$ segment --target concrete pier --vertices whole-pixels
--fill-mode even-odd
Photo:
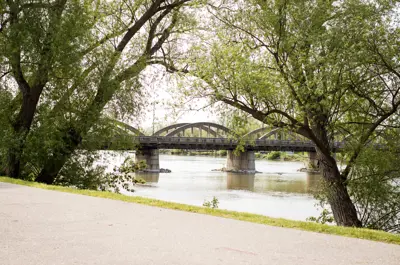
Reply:
[[[248,151],[240,152],[236,155],[233,150],[228,150],[227,155],[227,161],[226,170],[235,172],[235,171],[243,173],[254,173],[256,172],[255,165],[255,156],[254,151]]]
[[[136,151],[135,160],[136,164],[137,163],[141,161],[145,161],[147,166],[146,171],[149,172],[158,172],[160,171],[159,160],[159,150],[157,149],[141,149]]]
[[[317,170],[319,169],[319,163],[318,159],[317,152],[308,152],[309,161],[308,164],[308,169],[312,169]]]

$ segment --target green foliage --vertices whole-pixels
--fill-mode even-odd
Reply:
[[[135,163],[134,158],[132,157],[127,157],[124,161],[122,165],[117,169],[114,169],[114,171],[118,171],[123,174],[128,174],[146,169],[147,166],[145,161],[139,161],[139,163]]]
[[[139,177],[135,177],[134,182],[136,184],[146,184],[146,180],[142,179],[144,178]]]
[[[66,162],[72,159],[77,149],[94,150],[109,145],[111,140],[111,148],[121,148],[128,141],[115,141],[115,137],[111,136],[102,119],[105,115],[121,119],[136,119],[145,103],[147,94],[142,92],[141,73],[149,66],[172,60],[163,57],[174,57],[173,50],[176,45],[165,44],[171,35],[176,43],[178,35],[196,25],[192,15],[179,11],[187,3],[175,1],[170,2],[171,8],[159,8],[166,2],[138,1],[93,1],[58,0],[51,2],[39,0],[32,5],[29,1],[2,2],[0,17],[1,24],[0,41],[0,103],[8,102],[12,104],[0,104],[0,168],[15,169],[14,177],[30,179],[34,178],[51,184]]]
[[[209,208],[213,209],[217,209],[218,208],[219,200],[214,196],[212,200],[211,201],[207,201],[205,200],[203,204],[203,206]]]
[[[321,216],[315,217],[309,217],[308,216],[307,221],[319,223],[321,224],[332,223],[334,222],[334,219],[331,212],[326,209],[323,209],[323,210],[320,215]]]
[[[306,166],[307,166],[308,169],[314,170],[318,170],[319,169],[317,165],[311,161],[309,161]]]
[[[370,147],[363,150],[353,168],[346,183],[351,197],[357,210],[358,216],[365,228],[381,230],[393,233],[400,233],[400,158],[397,151],[398,139],[386,142],[386,146],[391,148],[385,150],[381,150]],[[326,209],[328,206],[328,200],[327,195],[329,186],[324,180],[316,191],[314,195],[319,202],[318,208]],[[322,221],[330,217],[329,212],[324,212],[317,218],[313,217],[310,221]]]
[[[302,154],[296,154],[288,155],[285,153],[284,157],[283,155],[283,160],[286,161],[306,161],[308,158]]]
[[[223,157],[227,156],[227,152],[228,154],[227,150],[219,150],[218,152],[217,150],[217,155],[220,156],[225,156]]]
[[[196,97],[212,94],[212,102],[221,102],[221,109],[245,112],[233,122],[243,122],[250,116],[270,126],[284,128],[307,138],[316,144],[323,177],[331,184],[326,187],[331,190],[329,202],[335,202],[338,198],[344,202],[332,203],[331,207],[338,225],[361,225],[348,194],[350,174],[365,146],[375,141],[376,134],[389,130],[387,125],[399,127],[400,91],[400,67],[398,53],[400,38],[399,24],[394,18],[399,16],[398,4],[393,1],[362,1],[358,0],[344,1],[255,1],[226,1],[210,9],[213,19],[209,26],[210,31],[216,32],[216,37],[208,39],[193,49],[194,75],[202,80],[196,82]],[[333,141],[345,141],[348,152],[346,168],[341,172],[333,157]],[[344,212],[336,205],[341,205],[347,208]],[[338,193],[346,196],[334,196]]]
[[[227,151],[226,150],[210,151],[198,151],[179,149],[173,149],[171,150],[160,150],[160,153],[163,153],[175,155],[180,155],[199,156],[211,156],[224,157],[227,155]]]
[[[267,159],[270,160],[277,160],[281,159],[281,152],[279,151],[273,151],[267,154]]]
[[[140,184],[144,184],[145,180],[141,178],[135,178],[134,173],[135,172],[145,169],[147,166],[144,160],[139,162],[140,163],[135,163],[133,157],[127,157],[119,168],[114,168],[113,173],[107,173],[106,176],[107,182],[103,184],[100,188],[102,190],[110,190],[114,192],[119,193],[120,191],[120,187],[124,188],[125,190],[130,192],[134,192],[134,188],[131,188],[131,184],[133,185],[138,183]]]
[[[146,168],[146,164],[143,160],[136,164],[132,157],[127,157],[120,167],[115,167],[111,173],[105,172],[105,167],[99,166],[93,166],[94,161],[99,159],[99,152],[80,151],[80,152],[72,157],[64,166],[62,170],[55,180],[55,184],[58,185],[74,187],[80,189],[103,190],[112,191],[118,193],[123,189],[130,192],[134,192],[133,185],[137,183],[144,184],[144,180],[140,178],[135,178],[134,173]]]
[[[277,151],[272,151],[266,154],[260,153],[255,153],[255,158],[260,159],[274,160],[293,161],[305,161],[307,158],[302,154],[295,153],[293,154],[289,154],[285,152]]]
[[[104,187],[110,184],[114,180],[109,179],[105,172],[105,168],[98,166],[93,168],[93,162],[98,159],[98,154],[86,151],[82,151],[71,158],[64,166],[62,170],[55,180],[55,184],[59,185],[75,187],[79,189],[91,189],[93,190],[104,189]]]
[[[352,171],[348,183],[349,191],[356,205],[360,219],[367,228],[384,230],[389,232],[400,233],[400,158],[397,150],[378,150],[371,148],[367,148],[359,157],[356,165]],[[388,143],[397,149],[398,143],[398,139],[394,142]]]

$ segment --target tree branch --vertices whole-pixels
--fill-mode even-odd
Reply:
[[[400,105],[400,101],[394,105],[394,106],[390,112],[388,112],[384,115],[383,115],[374,123],[372,125],[368,130],[360,139],[359,144],[358,144],[350,158],[348,163],[345,169],[342,173],[342,177],[347,180],[348,175],[350,172],[362,150],[362,149],[365,145],[370,137],[374,132],[377,127],[381,125],[384,121],[397,111],[397,110]]]

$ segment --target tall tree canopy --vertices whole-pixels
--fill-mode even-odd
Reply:
[[[399,58],[400,30],[396,20],[399,16],[396,1],[306,1],[278,0],[264,1],[254,0],[250,1],[224,1],[210,4],[209,11],[213,22],[212,29],[217,31],[216,37],[208,39],[194,50],[191,61],[193,65],[190,72],[201,79],[197,84],[199,94],[212,96],[215,101],[222,102],[240,110],[267,124],[291,130],[309,139],[315,143],[324,179],[327,185],[327,198],[337,224],[347,226],[361,226],[356,209],[349,195],[347,187],[351,171],[364,148],[389,127],[397,126],[400,101],[400,71]],[[345,140],[349,156],[347,166],[341,172],[334,158],[334,140]]]
[[[164,58],[172,52],[177,35],[190,27],[192,20],[185,14],[188,9],[186,5],[191,0],[119,1],[68,0],[42,1],[8,0],[1,3],[0,20],[1,24],[0,41],[0,51],[2,87],[1,98],[12,98],[8,107],[2,107],[2,148],[1,156],[6,173],[12,177],[23,177],[27,162],[32,159],[27,149],[40,147],[42,152],[39,162],[39,171],[34,178],[38,181],[52,183],[63,166],[100,118],[105,107],[111,105],[113,101],[124,102],[121,97],[135,99],[126,103],[134,105],[141,101],[137,83],[141,72],[149,65],[163,62]]]

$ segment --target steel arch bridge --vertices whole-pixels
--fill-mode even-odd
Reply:
[[[153,172],[160,172],[159,163],[159,149],[183,149],[206,150],[227,150],[227,160],[226,167],[227,171],[245,173],[255,173],[255,151],[291,151],[308,152],[309,160],[309,164],[316,168],[319,166],[318,159],[314,143],[295,133],[279,128],[263,127],[252,131],[239,138],[233,131],[222,125],[210,122],[182,123],[173,124],[165,127],[155,132],[151,135],[146,135],[138,129],[122,122],[111,120],[116,132],[116,136],[110,142],[123,143],[113,150],[137,150],[135,157],[136,161],[145,161],[147,166],[146,171]],[[343,140],[332,143],[332,152],[339,152],[344,149],[345,137]],[[239,146],[243,147],[245,151],[237,153],[232,151]],[[378,144],[374,145],[379,149],[385,147]],[[119,141],[118,137],[122,137],[124,141]]]
[[[252,131],[243,136],[238,140],[233,131],[222,125],[210,122],[182,123],[178,123],[167,126],[155,132],[151,135],[146,135],[138,129],[119,121],[115,121],[117,135],[128,135],[132,137],[132,141],[139,145],[140,149],[185,149],[208,150],[234,150],[240,143],[246,150],[257,151],[292,151],[315,152],[315,146],[312,142],[297,134],[280,128],[263,127]],[[343,142],[334,142],[334,150],[343,148]]]

